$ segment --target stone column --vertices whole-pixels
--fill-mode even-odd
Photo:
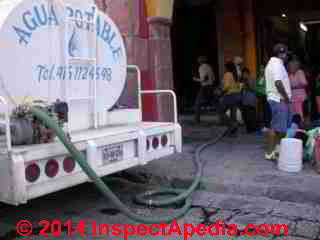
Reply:
[[[155,89],[173,89],[173,78],[172,59],[172,55],[170,33],[171,20],[167,18],[154,16],[152,17],[148,17],[149,29],[149,68],[151,76],[149,77],[153,80]],[[161,94],[156,97],[156,121],[173,121],[173,102],[171,96]]]
[[[256,78],[257,68],[256,64],[257,65],[256,41],[255,20],[253,6],[253,1],[251,0],[245,0],[244,2],[243,0],[244,26],[244,62],[245,66],[249,68],[253,77]]]
[[[225,31],[224,30],[224,14],[223,3],[220,1],[216,1],[215,4],[215,16],[216,20],[215,21],[216,25],[217,43],[218,64],[219,68],[218,73],[219,80],[220,82],[222,78],[223,80],[224,70],[224,62],[225,64],[224,57],[224,37],[223,35]],[[219,83],[222,85],[222,82]]]

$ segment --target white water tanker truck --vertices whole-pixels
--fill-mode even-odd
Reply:
[[[107,15],[99,11],[92,1],[80,0],[1,0],[0,5],[0,139],[0,201],[14,205],[24,204],[29,200],[88,181],[88,177],[57,138],[54,131],[44,125],[42,121],[29,111],[30,107],[37,106],[50,115],[68,136],[73,145],[86,156],[87,164],[101,177],[136,166],[146,164],[150,161],[181,151],[181,126],[177,123],[176,96],[171,90],[140,91],[140,72],[137,66],[127,65],[126,51],[122,37],[117,27]],[[165,94],[174,99],[174,122],[142,122],[141,94]],[[136,71],[138,82],[138,109],[121,109],[110,111],[120,97],[125,85],[128,70]]]

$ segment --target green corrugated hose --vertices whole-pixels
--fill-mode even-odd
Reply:
[[[148,224],[170,223],[174,219],[178,220],[186,214],[190,208],[192,201],[189,197],[191,193],[195,191],[199,184],[202,176],[203,167],[199,157],[201,152],[208,146],[217,142],[229,132],[227,131],[221,136],[209,143],[203,145],[197,149],[195,163],[198,170],[194,181],[188,190],[178,189],[165,189],[158,191],[153,191],[145,193],[136,197],[137,202],[151,206],[167,206],[185,200],[185,204],[181,211],[174,216],[152,217],[148,217],[137,214],[133,212],[124,204],[116,196],[92,169],[88,164],[83,154],[77,150],[67,137],[62,129],[57,124],[54,120],[38,107],[32,107],[31,112],[49,128],[51,128],[72,156],[82,169],[94,183],[96,186],[104,196],[112,201],[125,215],[134,220],[141,223]],[[162,195],[165,194],[178,194],[178,196],[164,200],[154,201],[156,200],[145,200],[144,197],[150,197],[154,195]]]

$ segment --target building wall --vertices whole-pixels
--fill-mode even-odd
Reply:
[[[128,64],[135,64],[139,66],[142,72],[142,88],[146,90],[155,89],[173,89],[172,50],[171,52],[170,23],[172,14],[173,0],[96,0],[98,7],[109,14],[118,26],[125,40],[128,58]],[[254,23],[249,21],[254,21],[252,12],[249,7],[249,15],[247,9],[248,3],[252,3],[252,0],[216,0],[216,15],[217,43],[220,77],[222,77],[224,69],[223,68],[225,62],[233,60],[234,56],[240,56],[244,58],[245,62],[252,72],[255,73],[255,54]],[[173,120],[168,118],[172,115],[171,101],[164,100],[168,97],[157,97],[145,96],[143,100],[144,116],[144,120]],[[130,73],[128,76],[127,87],[119,102],[125,105],[133,106],[137,105],[136,82],[136,76]]]
[[[220,50],[219,54],[220,76],[223,71],[223,66],[225,62],[232,61],[235,56],[241,56],[244,60],[244,65],[249,68],[254,78],[256,74],[256,43],[255,18],[253,10],[253,0],[221,0],[217,2],[217,6],[216,10],[218,35],[218,48],[223,50]]]
[[[223,12],[223,18],[222,22],[223,28],[224,57],[224,61],[232,61],[234,56],[243,56],[242,32],[242,21],[240,12],[238,8],[238,0],[224,0],[222,8],[219,10]]]

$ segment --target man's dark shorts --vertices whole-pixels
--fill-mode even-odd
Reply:
[[[290,118],[289,105],[283,102],[278,102],[271,100],[267,101],[269,102],[271,109],[272,113],[271,128],[272,129],[277,132],[280,133],[286,134],[288,127],[289,129],[290,123]]]

